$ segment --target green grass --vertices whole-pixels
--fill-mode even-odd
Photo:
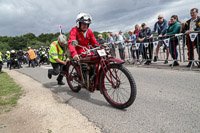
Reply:
[[[17,101],[20,97],[22,93],[21,88],[21,87],[14,82],[12,78],[7,75],[8,74],[4,72],[0,74],[0,115],[3,112],[7,112],[11,110],[12,108],[12,107],[16,106],[17,102]]]

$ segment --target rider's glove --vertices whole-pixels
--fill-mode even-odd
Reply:
[[[75,60],[80,60],[78,55],[74,55],[73,58]]]
[[[95,44],[94,47],[96,48],[97,47],[101,47],[97,44]]]

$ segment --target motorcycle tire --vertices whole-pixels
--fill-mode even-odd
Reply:
[[[111,64],[110,67],[110,71],[104,68],[105,72],[105,75],[103,71],[102,71],[100,75],[100,88],[105,98],[109,104],[116,108],[123,109],[128,107],[132,105],[136,98],[137,89],[136,88],[136,84],[133,77],[126,67],[125,69],[125,67],[123,65],[117,64]],[[113,86],[112,83],[108,81],[110,80],[112,80],[114,84]],[[106,78],[106,74],[109,79],[109,80]],[[125,96],[126,94],[127,96],[127,97]],[[119,75],[118,73],[119,71]],[[112,96],[113,94],[113,98]],[[117,96],[117,100],[116,98]],[[110,93],[111,92],[113,93]]]
[[[66,68],[66,75],[69,75],[67,76],[66,77],[66,78],[68,85],[73,92],[79,92],[81,90],[81,86],[80,85],[76,83],[74,85],[74,82],[76,82],[80,79],[78,73],[78,69],[77,71],[78,68],[73,65],[74,64],[69,63]]]

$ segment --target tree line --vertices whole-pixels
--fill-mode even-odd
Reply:
[[[51,42],[56,41],[60,33],[59,32],[54,34],[52,33],[43,33],[37,36],[36,35],[32,33],[28,33],[20,36],[11,37],[7,36],[0,36],[0,51],[3,53],[7,52],[5,51],[16,50],[22,50],[27,51],[27,47],[32,47],[30,48],[36,49],[40,47],[41,46],[47,47],[50,46]],[[106,39],[106,34],[111,32],[105,32],[101,33],[103,38]],[[100,35],[100,32],[95,31],[93,32],[95,37],[96,39],[99,33]],[[69,37],[70,32],[66,33],[64,33],[67,37],[68,39]]]

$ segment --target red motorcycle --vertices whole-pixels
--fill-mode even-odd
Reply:
[[[83,87],[91,92],[94,92],[95,90],[99,90],[104,96],[108,103],[117,108],[121,109],[129,107],[134,101],[136,97],[136,85],[134,80],[130,72],[122,65],[124,61],[116,58],[109,55],[107,51],[98,47],[92,49],[88,49],[85,47],[83,47],[84,51],[80,56],[80,60],[76,61],[72,60],[68,62],[66,69],[66,76],[67,82],[72,91],[77,92],[79,92]],[[72,43],[73,46],[81,47],[75,39]],[[94,55],[91,55],[92,50],[94,53]]]

